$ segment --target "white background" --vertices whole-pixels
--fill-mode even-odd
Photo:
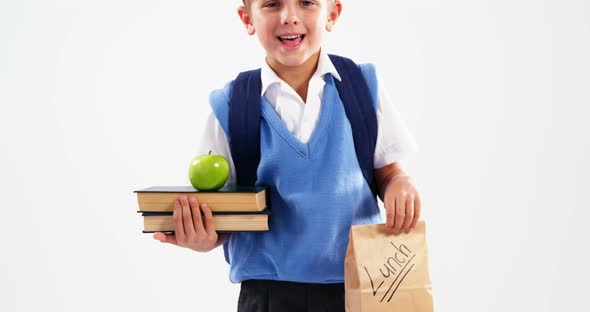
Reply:
[[[258,67],[264,55],[255,38],[246,35],[235,13],[239,1],[72,0],[50,1],[0,1],[0,254],[0,311],[235,311],[239,287],[230,283],[221,248],[205,255],[162,244],[142,233],[134,190],[154,185],[188,185],[187,166],[197,149],[209,91],[222,86],[240,71]],[[436,311],[587,311],[589,212],[589,192],[590,4],[583,0],[486,0],[412,1],[344,0],[343,16],[325,44],[330,52],[345,55],[361,62],[374,62],[421,149],[404,164],[421,191],[428,233],[431,273]]]

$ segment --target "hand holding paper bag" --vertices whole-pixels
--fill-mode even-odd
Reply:
[[[406,234],[396,235],[385,229],[384,224],[358,225],[352,227],[350,233],[350,239],[345,260],[345,287],[346,311],[350,312],[367,311],[376,312],[383,311],[428,312],[433,311],[431,284],[428,267],[428,257],[425,233],[425,222],[419,221],[414,230]]]

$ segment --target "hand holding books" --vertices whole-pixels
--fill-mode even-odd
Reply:
[[[176,201],[182,196],[193,197],[201,204],[206,203],[208,209],[212,210],[214,226],[217,231],[227,232],[238,231],[268,231],[268,218],[270,211],[270,202],[267,196],[267,190],[266,186],[252,187],[225,187],[217,191],[209,192],[196,190],[191,186],[155,186],[135,191],[137,195],[139,210],[144,220],[144,233],[161,232],[171,232],[175,231],[173,216]],[[201,207],[201,212],[205,211]]]
[[[194,196],[189,197],[182,195],[175,201],[172,218],[174,223],[175,234],[166,234],[162,232],[156,232],[153,237],[163,243],[168,243],[187,248],[201,252],[207,252],[217,247],[222,244],[229,238],[229,233],[217,234],[213,220],[213,215],[211,210],[206,203],[200,204]]]

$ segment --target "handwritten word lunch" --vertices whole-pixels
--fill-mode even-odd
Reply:
[[[389,287],[380,300],[382,303],[389,293],[388,303],[390,301],[397,290],[399,286],[406,276],[413,268],[415,264],[411,262],[415,258],[415,254],[404,244],[400,244],[397,247],[393,242],[389,242],[391,246],[387,245],[388,249],[392,247],[392,255],[385,260],[383,267],[379,267],[380,276],[375,270],[370,270],[365,266],[364,268],[370,281],[373,293],[373,296],[377,296],[377,293],[381,287],[386,282],[391,283]],[[380,279],[381,281],[377,287],[375,287],[375,281]],[[373,275],[369,272],[373,272]]]

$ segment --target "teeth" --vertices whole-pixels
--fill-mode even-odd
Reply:
[[[296,39],[302,36],[298,35],[292,35],[290,36],[280,36],[281,39],[292,40]]]

